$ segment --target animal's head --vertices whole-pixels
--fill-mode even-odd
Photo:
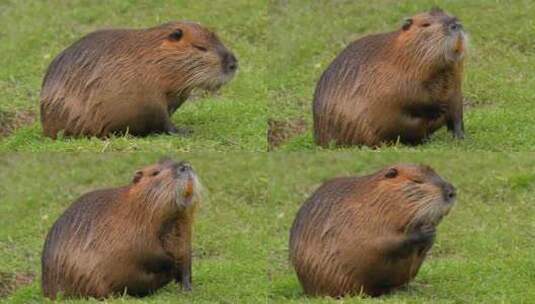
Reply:
[[[377,182],[376,191],[377,195],[374,199],[376,208],[381,212],[388,213],[387,218],[395,218],[398,228],[404,230],[409,230],[424,225],[428,225],[435,226],[439,224],[443,217],[449,213],[456,199],[456,191],[453,185],[443,179],[430,167],[421,165],[405,164],[399,164],[384,169],[375,174],[375,178]]]
[[[428,12],[421,13],[409,18],[405,19],[401,27],[399,37],[403,47],[409,48],[415,57],[427,62],[439,62],[443,61],[449,63],[462,61],[465,57],[467,45],[467,36],[460,21],[457,17],[449,15],[439,8],[434,8]]]
[[[163,159],[156,164],[148,166],[135,172],[132,182],[132,186],[135,192],[141,195],[145,201],[155,205],[153,206],[147,206],[151,209],[156,209],[161,207],[174,207],[173,203],[179,208],[187,208],[199,202],[201,198],[202,187],[196,173],[188,162],[183,161],[177,162],[167,159]]]
[[[157,32],[158,46],[157,50],[158,56],[154,63],[158,64],[164,74],[163,77],[169,81],[173,90],[178,92],[195,88],[215,90],[230,81],[238,70],[238,61],[232,52],[225,47],[216,34],[197,23],[186,21],[178,21],[165,24],[149,30]]]

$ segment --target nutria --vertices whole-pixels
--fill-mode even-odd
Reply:
[[[73,203],[54,224],[48,234],[44,246],[42,257],[42,288],[45,296],[54,300],[59,293],[67,297],[85,297],[104,298],[108,296],[126,293],[135,296],[143,296],[155,291],[172,280],[180,282],[185,290],[191,290],[191,248],[192,224],[195,208],[200,199],[200,184],[194,171],[188,163],[164,160],[159,163],[137,171],[130,186],[93,191],[82,196]]]
[[[216,35],[196,23],[183,21],[167,23],[153,28],[136,30],[130,29],[112,29],[93,32],[79,40],[59,54],[51,63],[44,78],[41,93],[41,120],[45,136],[55,138],[61,130],[65,136],[89,136],[104,137],[116,133],[126,133],[142,136],[151,133],[177,133],[178,129],[172,123],[170,117],[186,100],[193,88],[214,90],[225,84],[233,77],[238,66],[236,58],[220,41]]]
[[[323,184],[304,204],[298,212],[290,233],[290,259],[296,270],[298,278],[306,294],[337,297],[364,293],[371,296],[379,296],[407,283],[415,277],[427,253],[434,241],[436,227],[452,206],[456,195],[454,187],[440,177],[430,167],[414,165],[396,165],[382,170],[368,176],[336,178]]]
[[[367,36],[352,43],[334,60],[320,78],[316,88],[313,105],[314,131],[315,142],[319,145],[327,146],[331,143],[341,146],[360,145],[376,147],[384,143],[398,142],[414,145],[422,143],[434,132],[445,124],[456,138],[464,138],[462,95],[461,86],[466,45],[466,36],[460,21],[437,8],[426,13],[422,13],[406,20],[398,31]]]

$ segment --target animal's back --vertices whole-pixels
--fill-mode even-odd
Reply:
[[[74,294],[81,290],[91,289],[91,282],[87,281],[89,274],[83,274],[81,267],[87,267],[86,272],[93,265],[89,265],[83,255],[91,248],[92,252],[98,244],[89,242],[96,228],[106,215],[107,210],[112,207],[116,197],[121,193],[116,189],[107,189],[91,192],[84,195],[69,207],[65,212],[54,224],[47,236],[44,246],[42,258],[42,286],[45,297],[55,298],[58,292],[68,294]],[[93,263],[98,261],[93,259]]]
[[[99,95],[98,90],[106,86],[110,79],[103,79],[103,76],[114,74],[109,72],[103,73],[104,70],[117,69],[117,64],[121,59],[116,55],[129,56],[125,52],[129,47],[125,42],[128,36],[135,35],[133,30],[103,30],[88,34],[60,53],[52,62],[48,68],[43,81],[41,91],[41,120],[45,135],[55,138],[60,130],[65,130],[66,135],[75,135],[84,131],[86,121],[91,120],[88,116],[88,108],[90,101]]]
[[[357,177],[339,178],[329,181],[320,187],[303,205],[296,216],[290,234],[290,259],[295,268],[302,286],[307,294],[329,294],[336,290],[332,286],[351,282],[342,282],[346,276],[341,274],[345,271],[338,266],[333,258],[333,249],[347,227],[343,226],[356,219],[344,217],[353,214],[353,212],[344,212],[354,207],[348,205],[347,197],[357,195],[362,189],[364,179]],[[340,282],[333,282],[331,278],[340,278]]]
[[[334,60],[325,71],[318,82],[314,96],[313,109],[315,142],[320,145],[325,146],[334,140],[338,144],[350,144],[356,133],[361,133],[362,142],[366,142],[368,137],[373,137],[373,130],[370,130],[368,124],[361,113],[367,111],[366,101],[370,101],[366,97],[373,94],[373,90],[379,89],[368,87],[376,82],[373,80],[376,61],[386,49],[393,38],[394,32],[367,36],[353,42],[344,49]]]

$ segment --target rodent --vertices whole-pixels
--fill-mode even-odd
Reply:
[[[371,296],[379,296],[409,283],[416,275],[428,251],[434,243],[436,227],[453,206],[456,196],[456,189],[434,172],[430,167],[410,164],[401,164],[388,167],[366,176],[337,178],[326,182],[315,191],[300,208],[292,225],[289,244],[290,260],[296,271],[299,280],[306,295],[338,297],[365,294]]]
[[[153,133],[177,133],[181,130],[174,126],[170,117],[188,98],[194,88],[216,90],[232,79],[238,67],[238,62],[234,54],[225,47],[216,34],[194,22],[186,21],[178,21],[144,29],[112,29],[96,31],[85,36],[60,53],[49,66],[43,81],[40,98],[40,112],[44,135],[55,139],[60,131],[64,136],[81,137],[106,137],[113,134],[130,134],[136,136],[143,136]]]
[[[92,297],[100,299],[125,293],[135,296],[142,296],[152,293],[172,280],[180,282],[184,290],[191,290],[192,240],[192,228],[196,208],[201,199],[201,185],[195,172],[189,163],[163,160],[158,163],[144,168],[136,172],[131,184],[121,187],[92,191],[78,198],[55,222],[47,235],[42,254],[42,289],[45,296],[54,300],[60,293],[66,297]]]
[[[459,20],[437,8],[427,12],[418,14],[405,20],[401,28],[397,31],[366,36],[353,42],[339,54],[324,72],[317,84],[313,104],[314,138],[316,144],[324,147],[333,144],[340,146],[363,145],[372,147],[399,142],[411,145],[422,144],[433,133],[444,125],[459,139],[464,137],[462,84],[463,68],[467,45],[467,37]]]

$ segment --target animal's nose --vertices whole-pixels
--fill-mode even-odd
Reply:
[[[454,186],[448,183],[446,183],[443,188],[443,190],[444,198],[449,202],[455,200],[456,196],[456,190]]]
[[[187,172],[192,170],[192,168],[190,164],[186,162],[182,162],[177,165],[177,171],[181,173]]]
[[[223,58],[224,64],[226,68],[227,72],[235,72],[238,68],[238,61],[235,56],[231,53],[226,53]]]

